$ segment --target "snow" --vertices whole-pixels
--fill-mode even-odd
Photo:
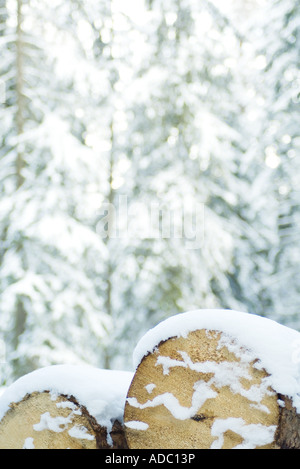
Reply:
[[[30,450],[35,449],[34,442],[33,438],[30,438],[30,437],[26,439],[24,444],[23,449],[25,449]]]
[[[38,432],[40,432],[45,430],[49,430],[58,433],[60,433],[66,430],[68,426],[72,421],[72,419],[70,416],[66,417],[59,416],[57,417],[51,417],[49,412],[47,412],[43,414],[42,413],[40,423],[33,425],[33,429]]]
[[[139,421],[130,421],[125,423],[125,426],[131,429],[142,431],[148,430],[149,426],[147,423]]]
[[[178,351],[184,361],[173,360],[168,357],[160,356],[157,359],[156,365],[163,365],[163,374],[168,375],[170,368],[177,367],[183,367],[205,374],[212,374],[212,378],[207,382],[208,386],[214,386],[218,388],[228,386],[233,394],[239,394],[251,401],[253,406],[269,413],[268,409],[260,404],[264,396],[270,394],[269,387],[270,383],[268,378],[263,379],[260,386],[252,386],[248,389],[246,389],[240,385],[242,379],[247,380],[251,380],[248,363],[238,362],[227,362],[217,363],[213,361],[209,361],[197,363],[193,363],[187,353]]]
[[[266,391],[269,384],[275,392],[291,397],[294,405],[300,414],[300,375],[299,360],[295,360],[295,349],[300,339],[300,333],[266,318],[246,313],[235,311],[218,309],[220,310],[198,310],[176,315],[164,321],[146,333],[138,343],[133,354],[134,364],[136,369],[144,357],[155,350],[160,343],[174,337],[187,337],[190,332],[201,329],[222,332],[222,338],[219,345],[225,345],[232,352],[241,358],[240,366],[229,369],[222,369],[229,364],[213,369],[215,365],[211,362],[201,363],[192,363],[189,358],[182,353],[182,361],[172,360],[167,357],[158,357],[158,364],[163,365],[163,372],[167,375],[171,367],[176,366],[188,367],[203,372],[217,372],[213,379],[217,385],[222,383],[231,386],[233,391],[238,392],[234,388],[238,378],[245,374],[244,364],[249,361],[260,360],[255,364],[256,368],[264,369],[271,375],[260,389],[251,389],[249,398],[259,405],[262,393]],[[184,417],[183,413],[190,414],[194,406],[190,409],[181,409],[176,403],[174,411],[174,396],[165,394],[156,398],[161,400],[161,404],[165,405],[180,418]],[[158,401],[145,403],[143,407],[158,405]],[[194,397],[199,405],[196,388]],[[240,346],[247,349],[241,355]],[[141,406],[136,402],[131,401],[131,405]],[[231,374],[240,372],[240,376]]]
[[[72,410],[73,412],[73,414],[80,415],[81,415],[81,411],[78,409],[77,408],[76,404],[72,402],[67,402],[67,401],[65,402],[60,402],[56,404],[56,407],[59,408],[67,408]],[[58,399],[57,398],[56,396],[54,400]],[[54,397],[54,395],[52,392],[52,396]]]
[[[123,417],[126,395],[133,377],[133,373],[122,371],[103,370],[88,366],[58,365],[40,369],[29,374],[21,378],[9,387],[0,398],[0,422],[9,409],[12,402],[18,403],[28,394],[35,392],[40,392],[49,391],[54,401],[59,394],[75,397],[79,405],[86,407],[88,411],[96,420],[99,425],[107,428],[108,437],[108,443],[111,444],[111,439],[109,434],[116,419],[123,423]],[[61,417],[51,418],[49,413],[46,413],[41,416],[41,422],[34,426],[36,431],[41,431],[46,428],[58,432],[63,430],[69,419]],[[78,434],[83,434],[83,429],[73,429],[72,432]],[[73,413],[77,411],[72,407]]]
[[[128,398],[127,402],[133,407],[141,409],[152,408],[162,405],[166,407],[173,416],[175,418],[179,420],[184,420],[192,418],[208,399],[211,399],[217,397],[217,393],[211,389],[210,384],[203,381],[200,381],[194,384],[194,392],[192,398],[192,403],[190,407],[186,407],[181,405],[176,397],[171,393],[165,393],[157,396],[152,400],[150,400],[143,404],[139,403],[136,398]]]
[[[222,449],[224,442],[224,435],[226,431],[230,430],[238,434],[244,439],[243,443],[235,447],[234,449],[256,449],[257,446],[264,446],[270,444],[274,441],[274,437],[276,429],[276,426],[271,426],[267,427],[260,424],[252,424],[248,425],[240,418],[230,418],[226,419],[217,419],[214,423],[211,430],[211,435],[219,438],[213,442],[211,449]]]
[[[150,395],[156,387],[157,386],[153,383],[151,383],[147,385],[146,384],[145,388]]]
[[[87,433],[89,431],[83,426],[73,426],[68,432],[71,437],[83,440],[84,439],[92,441],[96,438],[94,436]]]

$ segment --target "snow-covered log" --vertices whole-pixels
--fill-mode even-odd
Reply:
[[[22,377],[7,389],[0,399],[0,449],[123,449],[127,447],[123,425],[123,416],[126,395],[132,378],[132,373],[103,370],[88,367],[66,366],[62,365],[44,368]]]
[[[134,358],[137,369],[129,390],[125,410],[125,431],[129,448],[160,449],[251,449],[300,448],[300,391],[299,362],[300,334],[265,318],[227,310],[202,310],[175,316],[165,321],[147,333],[136,347]]]

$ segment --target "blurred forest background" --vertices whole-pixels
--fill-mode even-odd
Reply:
[[[0,364],[0,387],[37,368],[60,363],[88,364],[103,368],[132,369],[131,355],[138,339],[151,327],[170,315],[198,308],[230,308],[265,316],[300,330],[300,133],[299,107],[300,3],[295,0],[0,0],[0,338],[5,347],[5,363]],[[143,236],[140,230],[145,222],[143,209],[151,206],[166,207],[173,215],[184,206],[186,211],[202,204],[204,208],[204,238],[200,248],[190,250],[183,236]],[[103,228],[104,204],[116,206],[124,197],[133,210],[131,216],[137,236],[110,236]]]

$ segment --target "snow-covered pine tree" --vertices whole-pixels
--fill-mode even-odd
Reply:
[[[300,247],[299,238],[300,217],[299,188],[299,174],[300,168],[298,155],[300,147],[299,126],[300,76],[299,68],[300,62],[300,7],[299,2],[292,0],[278,0],[274,2],[266,1],[264,18],[270,18],[263,26],[265,34],[263,46],[266,59],[265,75],[266,97],[266,115],[261,140],[264,145],[265,162],[272,172],[273,197],[278,205],[277,212],[277,224],[278,244],[274,250],[273,270],[268,286],[272,301],[268,313],[276,319],[292,327],[300,327],[299,308],[300,279],[299,274]]]
[[[101,262],[101,268],[94,272],[94,281],[103,310],[110,321],[107,337],[102,341],[103,351],[103,364],[107,369],[113,366],[131,368],[131,355],[139,328],[137,318],[139,306],[131,292],[135,289],[135,277],[138,264],[135,247],[136,241],[127,237],[126,230],[119,230],[121,224],[126,224],[127,211],[134,196],[130,156],[132,152],[132,129],[136,117],[134,111],[137,107],[135,93],[129,92],[134,88],[137,76],[140,71],[140,62],[143,55],[144,34],[132,17],[128,17],[126,5],[114,0],[108,2],[95,2],[88,5],[84,2],[78,2],[78,13],[85,42],[89,38],[84,54],[85,60],[83,70],[87,71],[81,87],[82,108],[78,109],[82,125],[80,132],[86,147],[91,149],[98,157],[101,179],[97,189],[100,195],[96,211],[92,217],[98,236],[102,239],[106,255]],[[139,301],[143,302],[141,295]]]
[[[148,224],[151,207],[161,212],[157,235],[143,240],[141,235],[132,246],[131,258],[127,257],[126,269],[130,265],[134,276],[126,291],[127,309],[133,312],[133,327],[138,324],[140,333],[153,325],[163,318],[180,311],[202,307],[240,307],[242,302],[232,287],[230,275],[234,245],[234,236],[240,235],[239,217],[236,213],[239,200],[241,180],[239,170],[241,154],[245,149],[245,131],[239,122],[240,103],[235,95],[236,71],[235,62],[239,59],[241,37],[227,18],[208,1],[203,6],[191,1],[181,2],[172,1],[162,2],[157,0],[149,3],[149,20],[144,30],[147,35],[148,53],[140,78],[127,91],[135,94],[136,98],[134,125],[130,139],[132,143],[130,154],[134,201],[139,203],[136,207],[135,220],[139,220],[140,235]],[[197,209],[199,214],[197,229],[201,245],[196,249],[191,249],[191,239],[187,239],[191,233],[183,232],[183,214],[191,220]],[[171,229],[166,237],[162,235],[163,226],[168,225],[168,216],[172,216]],[[202,229],[206,240],[202,245]],[[125,337],[124,331],[117,344]],[[204,221],[201,211],[205,207]]]
[[[239,201],[240,231],[235,248],[231,281],[241,301],[249,311],[270,317],[293,327],[299,327],[297,306],[298,286],[296,267],[299,256],[299,244],[297,240],[297,233],[299,206],[296,181],[299,168],[296,156],[297,148],[297,75],[295,71],[299,62],[299,48],[297,41],[299,27],[297,21],[297,5],[293,2],[270,2],[266,1],[259,6],[254,2],[246,21],[240,10],[232,15],[245,33],[246,40],[243,44],[244,63],[239,72],[240,77],[244,83],[243,88],[250,99],[245,104],[245,111],[239,122],[248,130],[248,138],[241,168],[241,179],[247,183],[239,186],[240,192]]]
[[[210,306],[226,305],[233,299],[226,273],[231,266],[232,240],[231,225],[236,203],[235,190],[239,181],[236,176],[237,168],[237,146],[241,146],[243,136],[238,133],[238,106],[233,98],[235,78],[230,66],[239,54],[239,38],[231,24],[209,2],[199,5],[194,2],[172,2],[152,2],[152,7],[156,13],[155,28],[158,32],[155,43],[154,63],[149,72],[152,88],[148,99],[151,104],[144,112],[148,117],[139,133],[148,136],[145,146],[146,154],[150,155],[146,169],[140,168],[138,180],[147,180],[153,196],[169,207],[172,200],[175,207],[182,207],[189,212],[202,203],[205,207],[205,243],[197,250],[186,250],[186,240],[165,240],[163,251],[181,272],[182,285],[187,286],[184,295],[181,288],[176,307],[186,309],[201,305]],[[167,261],[162,255],[162,267]]]
[[[94,43],[93,53],[85,63],[92,76],[101,78],[101,87],[95,86],[93,93],[93,102],[87,98],[82,114],[84,144],[102,154],[103,183],[102,190],[104,206],[99,214],[98,233],[105,238],[107,254],[104,275],[98,276],[104,311],[113,320],[106,348],[106,366],[123,366],[128,362],[137,337],[161,319],[182,310],[205,306],[227,305],[232,296],[226,272],[230,266],[232,248],[229,223],[225,209],[234,202],[231,195],[230,176],[236,165],[231,144],[241,139],[234,128],[237,110],[232,104],[230,84],[232,80],[226,48],[230,44],[238,54],[240,40],[226,18],[210,5],[208,9],[190,2],[186,6],[173,1],[166,4],[154,1],[137,21],[127,15],[125,8],[112,1],[88,11],[86,5],[81,5],[85,12],[86,29],[91,31]],[[115,226],[104,227],[103,220],[108,221],[105,210],[107,203],[120,210],[121,224],[128,222],[128,236],[121,231],[114,236],[106,236]],[[189,239],[196,234],[192,224],[198,210],[197,231],[198,239]],[[224,33],[228,42],[224,47],[219,48]],[[206,230],[206,245],[202,247],[202,232]],[[192,242],[198,242],[197,249],[186,249]],[[204,228],[203,209],[205,204],[207,208]],[[120,195],[128,206],[120,206]],[[189,233],[183,231],[188,221]],[[124,33],[128,39],[124,43]]]
[[[276,224],[276,213],[277,207],[270,189],[272,185],[270,168],[266,167],[264,151],[262,151],[261,132],[262,125],[265,121],[265,97],[266,89],[264,85],[262,71],[265,65],[265,58],[257,47],[264,30],[260,27],[262,11],[259,1],[253,0],[246,2],[230,2],[226,5],[220,1],[214,0],[220,9],[226,12],[227,17],[240,39],[240,49],[238,54],[229,60],[231,67],[233,79],[230,86],[232,99],[235,104],[235,116],[236,128],[240,137],[233,145],[232,149],[235,153],[236,168],[230,184],[231,196],[235,201],[232,207],[234,214],[230,221],[233,238],[233,245],[231,265],[226,274],[229,282],[232,297],[226,305],[233,308],[238,307],[251,312],[264,315],[269,305],[270,298],[266,281],[269,277],[272,270],[273,245],[277,243]]]
[[[66,4],[19,0],[8,2],[6,21],[2,28],[1,46],[5,60],[1,61],[1,75],[5,83],[6,98],[1,108],[1,120],[4,124],[1,130],[1,204],[0,300],[1,308],[1,328],[6,342],[6,376],[11,379],[41,366],[62,362],[71,363],[87,362],[101,364],[101,341],[105,336],[109,320],[103,311],[101,299],[94,280],[94,273],[101,271],[106,251],[101,239],[96,233],[91,222],[95,207],[95,186],[100,186],[97,155],[83,143],[78,129],[82,125],[76,118],[77,92],[81,82],[68,67],[68,54],[76,54],[79,48],[76,33],[77,22],[69,24],[69,18],[77,11],[73,4]]]

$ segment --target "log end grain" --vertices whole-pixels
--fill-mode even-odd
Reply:
[[[128,394],[125,410],[125,429],[129,449],[202,449],[217,448],[228,449],[241,447],[271,449],[277,446],[274,437],[280,415],[277,394],[268,386],[268,373],[259,367],[257,361],[249,361],[247,351],[241,348],[238,356],[223,344],[222,333],[217,331],[197,330],[184,337],[174,337],[159,344],[155,351],[144,357],[137,370]]]
[[[11,404],[9,410],[0,423],[0,449],[103,449],[127,447],[122,424],[116,421],[108,439],[108,433],[107,428],[101,427],[89,413],[85,407],[78,404],[75,398],[61,395],[54,396],[47,392],[40,393],[36,392],[26,396],[21,402]]]

